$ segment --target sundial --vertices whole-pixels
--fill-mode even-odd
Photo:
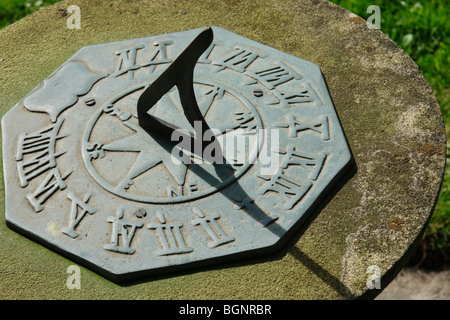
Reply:
[[[5,218],[8,226],[114,281],[120,281],[236,259],[244,259],[255,254],[269,254],[279,249],[302,224],[330,189],[352,164],[352,156],[319,66],[218,27],[212,27],[83,47],[11,109],[2,120],[3,158],[5,182]]]

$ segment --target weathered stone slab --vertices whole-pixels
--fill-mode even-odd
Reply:
[[[24,19],[0,32],[0,76],[2,116],[60,66],[84,46],[153,36],[215,25],[278,50],[319,65],[356,162],[356,167],[316,210],[282,250],[269,256],[225,264],[218,268],[206,268],[148,280],[125,287],[116,286],[88,269],[81,268],[81,290],[68,290],[66,268],[74,263],[8,229],[4,223],[0,225],[1,242],[2,298],[77,298],[230,299],[335,299],[374,297],[380,290],[367,288],[367,280],[379,271],[381,288],[385,287],[406,261],[408,253],[420,237],[432,212],[442,179],[445,161],[445,133],[439,108],[431,89],[412,60],[380,31],[368,28],[362,19],[357,19],[347,11],[324,1],[245,1],[241,2],[207,1],[166,2],[118,1],[107,5],[102,1],[76,1],[81,10],[82,23],[80,31],[67,29],[66,18],[59,13],[74,2],[65,1]],[[85,194],[77,194],[78,199],[84,198]],[[57,109],[52,115],[59,117]]]
[[[2,120],[2,135],[5,188],[5,220],[12,228],[91,267],[115,282],[239,258],[248,258],[257,254],[276,252],[301,225],[334,184],[343,176],[353,163],[351,153],[318,66],[217,27],[200,29],[84,47],[69,59],[5,115]],[[189,125],[182,107],[183,91],[162,76],[169,67],[179,62],[181,53],[200,34],[206,35],[209,30],[213,40],[195,64],[192,87],[207,126],[217,135],[216,159],[189,153],[178,158],[179,146],[208,153],[208,147],[196,146],[212,140],[208,138],[185,142],[172,134],[153,135],[140,125],[138,100],[161,79],[166,83],[168,92],[154,98],[151,113],[182,130],[193,131],[201,122]],[[178,71],[175,79],[186,76]]]

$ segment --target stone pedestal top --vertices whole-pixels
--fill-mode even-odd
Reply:
[[[431,88],[409,56],[379,30],[368,28],[364,20],[345,10],[326,1],[144,1],[61,1],[0,31],[0,108],[2,116],[77,51],[84,46],[169,33],[211,26],[217,26],[318,65],[322,72],[355,161],[355,166],[328,194],[309,219],[278,252],[269,255],[149,278],[123,285],[113,283],[81,265],[81,290],[70,290],[67,286],[67,268],[75,263],[9,229],[4,222],[0,224],[1,258],[0,297],[4,299],[351,299],[375,297],[399,272],[422,235],[433,211],[444,173],[446,153],[445,132],[440,110]],[[71,5],[78,5],[81,15],[81,29],[68,29],[65,10]],[[379,276],[380,289],[370,287],[371,281]],[[2,176],[1,202],[4,208],[4,180]]]

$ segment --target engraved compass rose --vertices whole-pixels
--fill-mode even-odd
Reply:
[[[212,27],[83,47],[6,114],[2,120],[3,156],[5,183],[5,220],[10,227],[116,282],[209,264],[274,252],[298,229],[330,188],[353,164],[352,155],[319,67],[312,63],[243,37],[218,27]]]
[[[183,201],[202,196],[208,193],[217,191],[220,186],[208,184],[206,190],[198,190],[198,186],[205,182],[194,172],[188,173],[188,168],[195,166],[194,170],[207,170],[222,185],[233,181],[245,172],[251,164],[251,160],[256,158],[261,143],[258,139],[257,128],[262,129],[262,122],[254,108],[245,98],[238,94],[234,96],[231,89],[227,89],[204,81],[195,85],[198,87],[199,105],[203,117],[207,118],[211,128],[217,135],[218,141],[222,142],[220,149],[226,150],[225,141],[235,139],[237,134],[244,139],[246,144],[245,148],[246,154],[243,162],[237,162],[235,153],[227,152],[227,163],[235,166],[224,166],[219,174],[211,169],[211,165],[202,158],[194,153],[194,142],[189,150],[185,150],[190,158],[184,162],[175,158],[172,153],[177,144],[166,138],[162,140],[159,135],[149,133],[138,124],[136,117],[131,114],[135,100],[131,98],[129,103],[125,102],[120,111],[108,114],[106,110],[114,109],[114,105],[111,101],[120,101],[126,97],[119,98],[115,97],[106,103],[108,107],[95,114],[92,120],[92,127],[88,126],[85,136],[83,152],[86,165],[93,177],[108,190],[126,198],[147,202]],[[182,128],[194,129],[185,118],[176,90],[172,90],[159,101],[152,113],[156,116],[164,117],[171,123],[175,124]],[[131,134],[121,135],[115,140],[105,143],[99,140],[92,141],[89,137],[99,121],[100,117],[117,117],[118,112],[125,113],[127,117],[118,118]],[[123,161],[114,165],[114,158],[117,152],[137,153],[137,157],[132,159],[125,175],[121,177],[120,181],[108,181],[110,171],[123,170]],[[145,184],[152,181],[152,168],[162,165],[167,172],[165,189],[158,186],[154,191],[151,185]],[[142,185],[135,184],[134,180],[144,174],[148,176],[141,179]],[[175,189],[180,193],[176,198],[171,196]],[[139,91],[129,90],[140,95],[143,89]],[[238,130],[244,121],[245,128]],[[248,131],[249,125],[252,130],[251,136]],[[195,188],[195,194],[188,193]],[[223,109],[227,109],[227,114],[224,115]],[[105,157],[112,152],[111,157]]]

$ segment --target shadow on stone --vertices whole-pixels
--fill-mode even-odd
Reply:
[[[314,206],[304,216],[296,225],[300,227],[294,227],[285,234],[275,246],[266,250],[258,250],[254,252],[245,252],[235,255],[233,260],[228,259],[213,259],[216,261],[204,261],[190,264],[188,269],[178,270],[175,266],[172,270],[164,269],[165,274],[156,274],[138,279],[118,283],[118,285],[125,287],[131,286],[147,282],[160,280],[170,278],[174,276],[182,276],[200,272],[206,272],[214,270],[223,270],[279,260],[290,253],[296,260],[307,268],[330,287],[345,299],[356,299],[356,296],[335,276],[330,273],[296,246],[296,245],[310,225],[320,213],[335,196],[339,191],[357,172],[357,166],[353,160],[346,167],[342,169],[343,174],[337,176],[330,186],[323,191],[322,196],[318,198]],[[220,192],[226,196],[231,196],[222,190]],[[208,174],[205,177],[209,179],[215,178]],[[277,232],[285,232],[284,229]]]

